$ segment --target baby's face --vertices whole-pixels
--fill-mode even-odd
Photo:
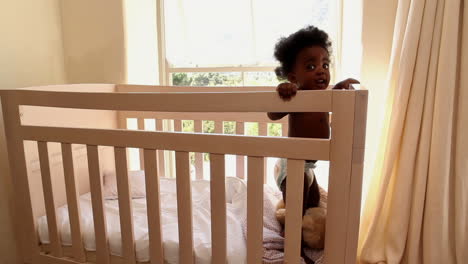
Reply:
[[[292,73],[290,81],[296,83],[300,90],[323,90],[327,88],[330,82],[330,75],[329,66],[330,62],[329,55],[327,50],[319,46],[310,46],[300,51],[297,56],[296,61],[294,68],[294,72]]]

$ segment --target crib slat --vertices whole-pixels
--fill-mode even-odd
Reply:
[[[245,171],[244,173],[245,167],[245,156],[241,155],[236,155],[236,174],[238,178],[244,179],[245,177]],[[236,122],[236,134],[239,135],[244,135],[244,123],[242,122]]]
[[[150,258],[151,264],[164,263],[161,224],[159,186],[159,178],[156,161],[157,155],[155,150],[144,149],[145,171],[147,206],[147,211],[150,246],[149,244],[150,254]]]
[[[109,264],[110,259],[106,227],[106,220],[104,210],[103,198],[102,189],[102,179],[100,173],[99,159],[98,152],[98,147],[94,145],[87,145],[88,168],[89,170],[90,185],[92,205],[94,224],[95,233],[96,249],[96,257],[97,263]]]
[[[126,155],[126,148],[114,147],[117,182],[119,210],[121,230],[122,247],[123,257],[127,263],[135,263],[135,246],[133,228],[132,206],[131,202],[130,185],[128,174]]]
[[[268,134],[268,123],[260,123],[260,122],[258,123],[259,129],[259,136],[267,136]],[[265,158],[264,161],[264,182],[266,185],[267,181],[267,158]]]
[[[177,195],[178,222],[179,226],[179,263],[187,263],[189,264],[194,262],[193,242],[192,223],[192,209],[191,192],[189,168],[189,152],[184,152],[176,151],[176,173]]]
[[[263,177],[264,171],[263,158],[259,157],[250,157],[249,155],[247,164],[248,169],[247,192],[247,264],[258,263],[262,263],[263,247],[262,243],[263,239]]]
[[[182,130],[182,120],[174,120],[174,131],[179,132],[183,131]]]
[[[212,222],[211,226],[212,246],[212,263],[227,263],[227,247],[226,240],[227,242],[226,219],[226,201],[225,197],[226,193],[225,186],[225,156],[218,154],[210,154],[211,178],[210,184],[211,206],[211,216]]]
[[[219,134],[223,134],[223,121],[215,121],[214,129],[214,133]]]
[[[145,130],[144,118],[137,118],[138,131],[139,130]],[[139,157],[140,165],[140,169],[143,170],[144,166],[143,151],[144,150],[140,148],[139,151]]]
[[[303,194],[304,182],[303,178],[304,172],[304,160],[298,160],[288,159],[287,164],[287,171],[288,177],[286,177],[286,185],[288,186],[286,194],[286,211],[285,236],[285,263],[300,263],[300,254],[302,222],[302,214]]]
[[[164,150],[158,150],[158,154],[157,156],[158,160],[157,164],[158,172],[158,176],[160,177],[164,177],[165,173],[164,154]],[[161,119],[156,119],[156,130],[159,131],[163,131],[163,120]]]
[[[40,161],[41,176],[42,180],[46,211],[48,228],[49,233],[49,237],[52,249],[52,253],[54,256],[61,257],[63,253],[62,254],[62,249],[60,235],[57,223],[56,206],[53,193],[54,193],[52,183],[50,172],[50,168],[48,152],[47,142],[43,142],[39,141],[38,144],[39,157]]]
[[[77,180],[74,173],[73,157],[72,152],[71,144],[67,143],[62,143],[61,146],[64,171],[66,192],[69,216],[71,229],[72,243],[72,247],[74,259],[82,262],[86,261],[86,257],[84,249],[80,221],[80,206],[78,202],[79,197],[78,194],[78,188]]]
[[[284,123],[281,124],[282,130],[282,137],[287,137],[288,135],[288,124]]]
[[[258,123],[259,129],[259,136],[267,136],[268,134],[268,123]]]
[[[197,152],[195,152],[195,161],[196,175],[196,179],[203,179],[203,170],[204,172],[203,163],[203,153]],[[202,133],[202,120],[194,120],[194,129],[195,133]]]

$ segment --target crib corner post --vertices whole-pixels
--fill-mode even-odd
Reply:
[[[368,91],[366,90],[355,91],[354,124],[353,139],[351,172],[349,197],[348,202],[348,212],[346,246],[345,264],[355,264],[357,260],[357,256],[359,233],[361,206],[362,194],[363,172],[364,165],[365,143],[367,112]]]
[[[350,193],[352,156],[354,125],[355,99],[355,93],[352,91],[332,90],[332,106],[333,120],[331,124],[330,153],[330,170],[328,190],[327,213],[326,224],[327,228],[325,242],[325,250],[324,255],[325,263],[345,263],[347,243],[347,234],[349,207],[348,201]]]
[[[18,259],[28,263],[34,263],[38,260],[39,252],[38,240],[36,230],[29,186],[23,140],[20,133],[21,125],[19,106],[16,95],[12,93],[2,93],[2,108],[4,120],[5,134],[10,170],[9,182],[12,184],[13,191],[9,193],[10,198],[14,207],[12,211],[15,229],[16,243]]]

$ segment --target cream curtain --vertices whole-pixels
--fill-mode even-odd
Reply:
[[[468,79],[468,14],[462,0],[400,0],[398,6],[388,84],[389,92],[382,142],[362,217],[359,250],[359,263],[468,263]]]

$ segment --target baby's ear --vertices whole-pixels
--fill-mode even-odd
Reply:
[[[288,81],[291,83],[296,83],[297,79],[296,80],[296,75],[293,73],[289,73],[287,76]]]

